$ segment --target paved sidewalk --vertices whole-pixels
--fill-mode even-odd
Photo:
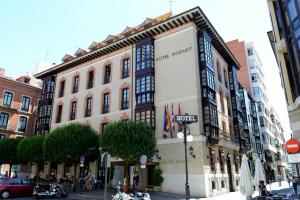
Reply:
[[[69,194],[68,199],[77,200],[103,200],[104,198],[104,194],[103,189],[102,191],[94,192],[86,192],[80,193],[78,192]],[[184,200],[186,195],[170,193],[158,192],[149,192],[151,197],[151,200]],[[207,198],[200,198],[193,197],[190,199],[197,200],[240,200],[247,199],[239,192],[230,192],[232,193],[227,193],[219,196]],[[281,193],[289,193],[294,194],[293,189],[289,187],[287,182],[283,181],[281,185],[280,187],[278,183],[278,182],[272,184],[267,185],[267,189],[270,191],[271,188],[273,195]],[[113,189],[111,192],[107,194],[107,199],[110,200],[112,196],[115,192]],[[253,200],[257,195],[258,197],[258,192],[256,191],[253,195]],[[300,191],[300,187],[299,186],[298,191]]]

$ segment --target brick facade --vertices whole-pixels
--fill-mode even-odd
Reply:
[[[0,129],[0,135],[7,137],[14,138],[21,135],[24,136],[28,136],[34,134],[36,120],[37,116],[38,100],[41,95],[41,89],[20,81],[18,81],[2,76],[0,79],[0,113],[5,113],[9,114],[9,117],[6,129]],[[11,104],[11,107],[5,107],[3,104],[4,92],[12,92],[13,96]],[[25,132],[18,131],[18,127],[19,121],[20,116],[24,116],[27,117],[27,123]],[[22,111],[21,109],[23,96],[30,97],[30,102],[28,111]]]

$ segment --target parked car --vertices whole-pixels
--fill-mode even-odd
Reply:
[[[33,192],[35,185],[33,181],[29,179],[13,178],[0,178],[0,197],[3,197],[1,198],[6,199],[13,196],[31,196]]]

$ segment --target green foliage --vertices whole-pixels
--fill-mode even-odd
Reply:
[[[18,163],[17,158],[17,146],[20,140],[21,139],[1,139],[0,142],[0,164],[16,164]]]
[[[161,186],[161,185],[164,180],[164,178],[162,176],[163,171],[159,168],[154,168],[153,171],[153,185],[156,186]]]
[[[101,138],[101,147],[103,152],[107,152],[114,157],[120,158],[127,162],[131,162],[139,160],[141,155],[146,155],[150,160],[154,153],[156,142],[154,132],[152,128],[144,123],[140,122],[137,123],[133,122],[119,121],[117,122],[109,123],[105,128],[104,133]]]
[[[17,150],[17,157],[20,162],[27,162],[42,163],[44,160],[43,148],[43,144],[45,137],[43,136],[33,136],[29,137],[22,139],[18,145]]]
[[[93,161],[98,158],[99,154],[99,139],[98,135],[95,130],[86,125],[81,124],[77,123],[73,123],[65,126],[59,127],[55,129],[49,134],[46,136],[43,147],[44,152],[46,159],[55,162],[71,162],[75,163],[79,162],[80,156],[83,155],[86,157],[86,160]]]

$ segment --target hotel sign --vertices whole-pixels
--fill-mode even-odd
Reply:
[[[197,116],[198,115],[190,115],[186,114],[184,115],[175,115],[175,121],[178,123],[182,123],[180,124],[186,123],[184,124],[194,123],[198,121]]]
[[[164,55],[159,56],[158,55],[155,59],[156,62],[168,59],[172,57],[174,57],[179,55],[188,53],[192,51],[192,47],[190,45],[189,47],[181,48],[183,49],[178,49]]]

